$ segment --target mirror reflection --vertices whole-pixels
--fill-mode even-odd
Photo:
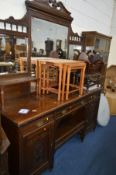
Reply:
[[[67,42],[68,32],[68,28],[64,26],[47,21],[33,17],[32,18],[32,31],[31,35],[32,39],[32,56],[35,57],[44,57],[42,56],[57,58],[67,58],[67,50],[68,46]]]
[[[83,46],[79,45],[70,44],[69,47],[69,59],[76,60],[78,60],[79,55],[82,49],[82,47]]]
[[[0,35],[0,75],[11,73],[15,73],[20,72],[20,67],[19,60],[20,62],[20,57],[27,57],[27,46],[28,42],[27,38],[21,38],[13,35],[1,34]]]

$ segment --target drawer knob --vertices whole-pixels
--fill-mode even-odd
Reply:
[[[48,129],[45,128],[42,130],[46,131]]]
[[[46,120],[47,121],[50,119],[47,117]]]

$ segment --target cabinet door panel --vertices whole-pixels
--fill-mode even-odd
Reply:
[[[97,115],[99,103],[99,99],[97,96],[96,99],[89,101],[87,105],[86,104],[85,109],[86,123],[86,129],[89,130],[94,129],[96,127]]]
[[[40,171],[41,171],[42,168],[48,166],[50,158],[49,156],[50,140],[50,129],[47,125],[47,127],[44,127],[33,133],[25,137],[23,141],[23,167],[24,165],[23,170],[25,171],[24,174],[27,175],[35,174]]]

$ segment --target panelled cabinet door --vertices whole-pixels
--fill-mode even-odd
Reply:
[[[86,129],[87,131],[93,129],[95,129],[97,120],[97,113],[99,105],[99,97],[97,97],[94,99],[89,101],[87,105],[86,103],[85,109],[86,123]]]
[[[51,162],[52,158],[52,135],[51,137],[52,132],[51,125],[46,125],[48,126],[45,126],[40,129],[38,127],[38,130],[25,136],[23,140],[23,174],[27,175],[36,174],[37,174],[43,170],[41,169],[44,169],[48,167],[50,167]]]

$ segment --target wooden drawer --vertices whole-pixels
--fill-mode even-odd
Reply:
[[[55,115],[56,119],[61,118],[64,116],[69,114],[76,110],[80,109],[81,108],[86,104],[84,99],[79,99],[81,100],[78,100],[65,106],[61,108],[56,111],[55,110]]]
[[[99,99],[100,95],[99,93],[95,93],[93,94],[92,94],[86,97],[84,100],[85,103],[88,104],[88,102],[95,101]]]
[[[50,113],[52,114],[48,114],[30,123],[29,123],[26,125],[20,128],[21,132],[23,136],[30,134],[37,131],[37,130],[42,128],[43,131],[47,129],[48,125],[50,125],[53,121],[53,117],[54,113]]]
[[[59,109],[55,112],[55,115],[56,119],[62,117],[68,113],[70,112],[70,105],[66,105],[68,106],[65,106]]]
[[[71,103],[70,108],[71,112],[77,109],[81,108],[85,105],[85,101],[83,99],[78,101],[77,101],[73,103]]]

